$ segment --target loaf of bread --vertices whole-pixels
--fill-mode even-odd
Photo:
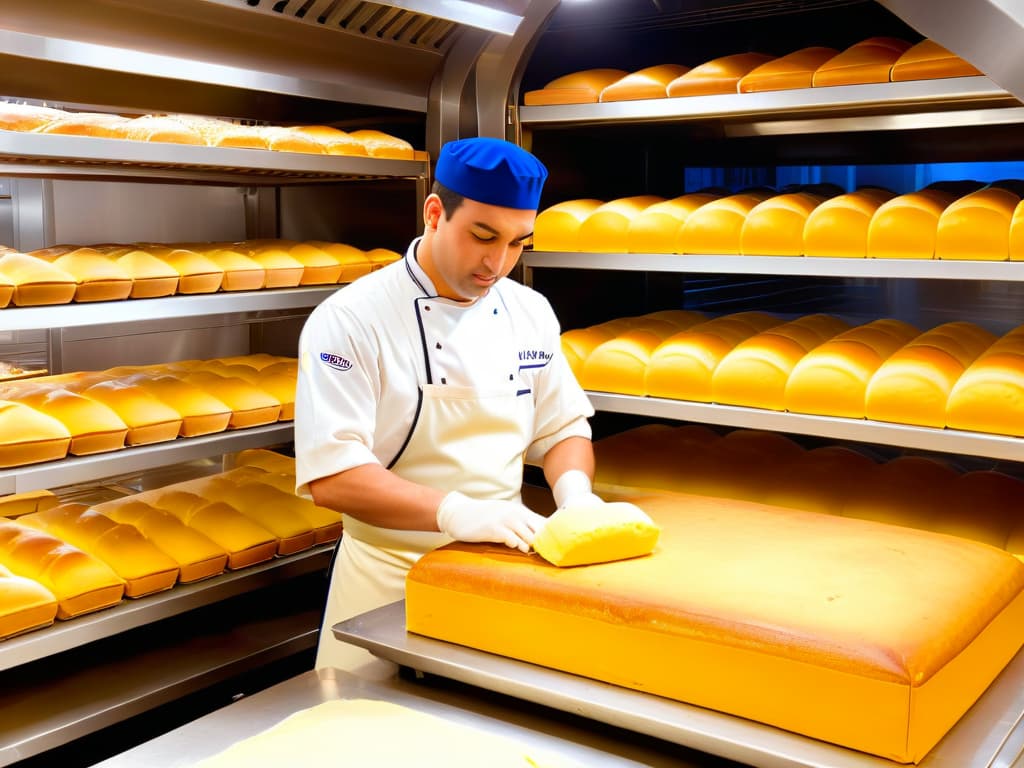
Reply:
[[[579,249],[584,252],[600,252],[623,253],[628,250],[628,234],[631,222],[646,209],[651,206],[664,201],[661,197],[650,195],[639,195],[609,201],[596,208],[580,225],[578,236]]]
[[[265,288],[278,288],[298,286],[303,278],[304,270],[303,264],[293,257],[285,250],[279,246],[266,245],[250,249],[248,254],[250,258],[262,266],[265,271]]]
[[[262,126],[261,131],[267,143],[267,148],[273,151],[295,152],[306,154],[325,154],[324,146],[314,138],[289,127],[277,126]]]
[[[1020,196],[1009,189],[992,185],[970,193],[951,202],[942,212],[938,220],[935,247],[935,258],[942,259],[983,260],[1009,260],[1010,227],[1014,212],[1021,200]]]
[[[308,126],[295,126],[291,130],[316,142],[321,146],[323,153],[331,155],[368,156],[367,148],[362,143],[343,130],[329,126],[319,125],[310,125]]]
[[[757,191],[731,195],[711,201],[700,207],[690,214],[683,225],[681,236],[677,244],[677,252],[682,253],[711,254],[741,254],[741,236],[743,225],[747,216],[754,207],[771,196]]]
[[[70,431],[58,420],[21,403],[0,399],[0,467],[9,467],[61,459],[67,455],[71,439]]]
[[[635,253],[672,253],[679,252],[683,226],[690,215],[703,205],[717,199],[717,195],[706,193],[692,193],[651,205],[631,219],[627,233],[627,251]]]
[[[340,281],[343,267],[340,261],[330,252],[312,243],[297,243],[288,248],[288,253],[295,259],[303,265],[303,275],[300,281],[300,285],[319,285],[336,283]]]
[[[15,286],[13,281],[0,273],[0,309],[8,306],[14,298]]]
[[[892,81],[900,81],[982,75],[980,71],[968,62],[930,39],[925,39],[906,50],[893,64],[890,75]]]
[[[765,255],[798,256],[804,253],[803,233],[809,216],[824,201],[824,197],[804,192],[775,195],[754,206],[745,217],[740,236],[740,253],[747,255]]]
[[[239,374],[239,377],[266,392],[280,403],[281,409],[278,417],[278,421],[288,421],[294,419],[294,413],[297,373],[297,361],[292,361],[276,363],[259,370],[252,369],[251,373]]]
[[[652,353],[645,373],[645,389],[648,395],[673,399],[711,402],[713,396],[711,384],[712,374],[724,356],[741,342],[775,325],[780,325],[782,321],[766,313],[744,312],[719,317],[700,323],[666,338]]]
[[[113,409],[101,402],[55,385],[33,387],[24,387],[19,395],[13,396],[16,401],[60,422],[70,434],[70,442],[66,451],[77,456],[117,450],[124,447],[129,427]]]
[[[316,504],[312,501],[295,495],[295,479],[294,472],[288,473],[266,471],[253,466],[243,466],[224,475],[228,477],[239,470],[248,470],[250,474],[233,477],[234,481],[240,486],[252,484],[262,487],[269,487],[290,497],[287,506],[303,517],[311,527],[315,537],[314,544],[319,545],[337,540],[342,535],[342,517],[340,513],[328,508]]]
[[[868,482],[876,465],[875,461],[860,451],[841,446],[823,446],[806,451],[786,463],[767,482],[761,499],[763,503],[824,514],[839,515],[851,494],[862,484]]]
[[[781,410],[785,410],[785,392],[788,378],[796,364],[812,349],[848,329],[850,325],[839,318],[821,314],[805,316],[762,332],[741,342],[725,355],[712,374],[712,400],[717,403]]]
[[[889,82],[892,65],[912,46],[908,41],[890,37],[872,37],[854,44],[824,63],[814,72],[813,83],[814,87]]]
[[[879,523],[731,500],[676,494],[627,498],[642,507],[662,530],[658,545],[651,557],[559,570],[536,555],[519,554],[502,545],[454,543],[427,553],[411,569],[406,584],[406,628],[411,632],[716,710],[899,762],[919,762],[994,679],[1024,644],[1024,565],[1005,552],[971,541]],[[742,685],[722,685],[723,679],[742,680]]]
[[[106,257],[96,250],[89,248],[79,248],[51,259],[44,256],[39,256],[73,277],[77,283],[73,301],[82,302],[120,300],[126,299],[131,293],[133,280],[123,265]]]
[[[819,67],[839,53],[836,49],[819,46],[803,48],[778,58],[770,60],[754,68],[739,80],[737,90],[741,93],[771,91],[812,87],[814,73]]]
[[[143,373],[122,379],[126,383],[136,386],[176,412],[182,418],[178,436],[190,437],[221,432],[227,428],[232,415],[232,409],[218,398],[203,388],[175,376]]]
[[[595,564],[649,555],[656,547],[660,529],[640,507],[628,502],[613,502],[562,507],[549,517],[538,532],[533,543],[534,551],[554,566],[564,567]]]
[[[0,640],[28,631],[51,625],[55,618],[58,607],[57,599],[49,590],[34,580],[13,574],[8,568],[0,564]]]
[[[20,523],[44,531],[101,560],[111,567],[125,583],[125,597],[138,597],[170,589],[177,581],[179,573],[178,564],[158,548],[133,526],[116,522],[91,509],[85,504],[67,503],[42,512],[37,512],[18,519]]]
[[[662,64],[645,68],[629,74],[604,88],[599,94],[599,102],[611,102],[628,100],[665,98],[667,94],[667,85],[673,80],[689,71],[688,67],[676,64]]]
[[[66,114],[63,110],[42,106],[14,102],[2,101],[0,105],[0,129],[4,130],[28,132],[33,131]]]
[[[946,405],[946,423],[950,428],[1016,436],[1024,436],[1024,351],[997,350],[995,345],[969,365],[951,387]]]
[[[703,63],[691,69],[670,82],[666,89],[668,97],[675,97],[737,93],[738,82],[751,71],[774,58],[763,53],[748,52],[719,57]]]
[[[371,270],[374,271],[394,262],[399,261],[403,258],[402,254],[390,249],[380,247],[373,248],[365,252],[365,257],[371,266]],[[339,283],[346,281],[339,279]]]
[[[595,68],[567,74],[547,83],[543,89],[533,90],[524,93],[524,104],[528,106],[591,103],[598,102],[602,91],[608,86],[629,74],[626,70],[612,68]]]
[[[14,518],[21,515],[51,508],[59,503],[59,498],[51,491],[43,489],[0,496],[0,517]]]
[[[5,252],[0,255],[0,276],[5,284],[13,285],[13,292],[9,301],[17,306],[28,306],[70,303],[74,299],[77,288],[77,283],[74,277],[63,270],[43,260],[18,252]]]
[[[270,559],[277,553],[278,545],[276,537],[265,528],[224,502],[211,501],[193,493],[172,486],[140,494],[140,500],[157,508],[169,512],[190,528],[201,533],[214,542],[227,553],[227,568],[234,570],[244,568]]]
[[[266,280],[266,269],[258,262],[251,258],[247,254],[229,246],[221,248],[211,248],[202,252],[201,256],[214,264],[223,271],[223,276],[219,289],[226,291],[245,291],[258,290],[264,287]]]
[[[193,126],[176,117],[160,115],[146,115],[132,119],[117,127],[116,132],[119,138],[139,141],[172,143],[194,145],[206,145],[206,138]]]
[[[587,358],[599,345],[614,337],[614,333],[607,329],[595,326],[585,328],[573,329],[562,333],[560,343],[561,349],[578,381],[580,380],[584,363]]]
[[[292,246],[289,252],[304,265],[304,269],[308,269],[309,265],[301,258],[293,253],[297,250],[310,249],[318,249],[334,260],[339,265],[339,271],[335,282],[342,283],[349,283],[367,274],[374,269],[375,264],[371,261],[369,254],[351,245],[321,241],[309,241]]]
[[[868,383],[883,362],[918,335],[920,331],[907,323],[891,319],[875,320],[842,333],[814,348],[796,363],[788,378],[785,389],[785,407],[787,411],[861,419],[865,417],[865,400]]]
[[[264,449],[244,449],[234,456],[236,466],[248,466],[257,467],[271,473],[289,474],[295,476],[295,459],[275,451]]]
[[[119,381],[115,379],[99,382],[80,390],[80,394],[107,406],[117,413],[128,429],[125,441],[128,446],[142,445],[173,440],[178,436],[182,423],[182,415],[136,384]]]
[[[535,220],[534,233],[534,249],[540,251],[565,252],[575,252],[582,251],[579,240],[580,228],[585,220],[604,203],[596,199],[578,199],[558,203],[540,212]]]
[[[217,147],[243,148],[269,150],[268,138],[260,126],[236,124],[221,120],[212,120],[206,122],[205,136],[209,145]]]
[[[59,116],[33,130],[37,133],[65,135],[86,136],[105,138],[122,138],[124,134],[124,128],[132,119],[115,114],[83,112],[78,113],[64,112]]]
[[[947,426],[947,405],[953,386],[966,370],[995,340],[994,335],[976,325],[965,322],[951,322],[936,327],[918,336],[887,359],[878,369],[868,383],[865,402],[865,414],[868,419],[941,428]]]
[[[13,521],[0,519],[0,563],[15,574],[36,581],[52,593],[58,602],[57,619],[67,619],[115,605],[122,600],[125,588],[123,580],[103,561],[47,533]]]
[[[152,255],[164,262],[179,273],[177,292],[183,294],[193,294],[214,293],[220,289],[224,278],[224,269],[208,258],[191,250],[161,246],[149,245],[147,249]]]
[[[164,261],[141,249],[133,248],[115,256],[108,252],[108,258],[112,258],[133,279],[129,298],[153,298],[173,295],[177,290],[180,275],[178,271]]]
[[[589,390],[635,395],[645,395],[645,373],[652,353],[661,343],[666,336],[649,329],[632,329],[598,345],[589,355],[583,363],[579,381],[582,387]]]
[[[871,219],[868,232],[867,253],[868,258],[891,258],[932,259],[935,255],[935,243],[939,219],[946,208],[956,199],[954,195],[939,189],[927,188],[919,191],[897,196],[880,205]]]
[[[624,489],[641,488],[663,489],[676,475],[676,468],[702,448],[719,439],[719,434],[705,425],[688,424],[674,427],[659,423],[647,423],[640,426],[594,440],[595,464],[594,489],[602,498],[608,498]]]
[[[843,507],[841,515],[925,530],[929,530],[946,504],[951,489],[959,473],[945,461],[908,454],[877,465],[862,487],[852,489]]]
[[[350,132],[350,136],[363,145],[370,157],[409,160],[414,160],[414,151],[412,145],[408,142],[392,135],[373,129],[361,129]]]
[[[895,196],[891,191],[867,187],[826,200],[816,207],[807,218],[803,233],[803,253],[808,256],[865,258],[867,254],[869,228],[873,217],[880,206]]]
[[[222,376],[209,371],[195,371],[184,375],[184,380],[204,390],[226,404],[232,411],[227,428],[234,429],[251,427],[276,422],[281,414],[281,403],[266,391],[240,378],[233,376]]]
[[[172,513],[129,496],[120,499],[95,505],[93,510],[116,522],[131,525],[178,565],[180,583],[189,583],[220,574],[224,571],[228,560],[227,552],[207,536],[199,531],[186,525]]]

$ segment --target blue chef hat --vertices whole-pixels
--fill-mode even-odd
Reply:
[[[519,209],[537,209],[543,185],[548,175],[547,169],[535,156],[514,144],[504,140],[486,137],[478,137],[452,141],[442,147],[435,170],[435,179],[449,189],[469,199],[488,204]]]

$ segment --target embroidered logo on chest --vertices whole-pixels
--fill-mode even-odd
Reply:
[[[342,356],[326,352],[320,352],[320,360],[329,367],[341,371],[346,371],[352,368],[352,362]]]

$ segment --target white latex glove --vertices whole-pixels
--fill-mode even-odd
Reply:
[[[477,500],[454,491],[445,496],[437,510],[437,522],[439,530],[455,540],[473,542],[493,542],[502,543],[528,554],[538,529],[542,527],[547,519],[519,503],[499,500]]]
[[[552,494],[558,509],[570,506],[603,505],[603,500],[592,492],[592,484],[588,475],[583,471],[574,469],[567,471],[560,476],[552,488]]]

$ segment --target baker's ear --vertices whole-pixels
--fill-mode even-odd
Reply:
[[[434,194],[430,194],[426,199],[424,203],[424,220],[425,226],[429,229],[436,229],[438,223],[440,219],[444,214],[443,205],[438,195]]]

